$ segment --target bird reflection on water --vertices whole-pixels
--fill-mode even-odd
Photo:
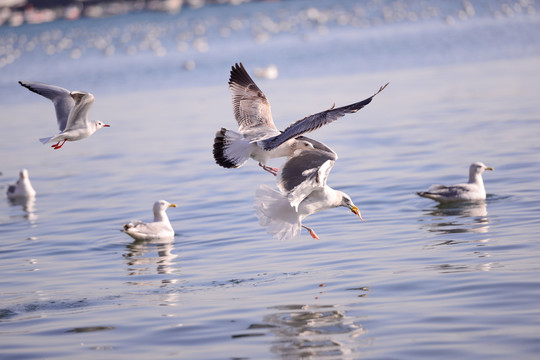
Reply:
[[[178,271],[178,267],[175,259],[179,256],[173,253],[174,247],[174,238],[168,239],[161,239],[154,241],[136,240],[126,246],[127,252],[123,255],[126,260],[128,275],[133,276],[140,276],[156,274],[163,275],[171,275]],[[168,277],[163,277],[161,281],[162,286],[178,282],[178,279],[172,279]],[[134,281],[133,284],[138,285],[145,283],[145,281]],[[157,256],[153,256],[155,252]]]
[[[29,221],[32,225],[35,223],[38,217],[35,211],[35,197],[23,197],[21,198],[8,198],[9,204],[14,207],[21,206],[24,213],[18,217],[22,217]]]
[[[439,204],[430,209],[423,210],[424,214],[429,216],[422,217],[422,221],[430,221],[421,226],[431,232],[437,232],[445,234],[451,234],[471,232],[474,233],[487,233],[489,229],[489,219],[487,209],[487,205],[485,201],[478,201],[474,202]]]
[[[294,359],[303,358],[334,356],[347,357],[359,346],[357,337],[366,333],[365,329],[354,321],[354,317],[349,316],[336,305],[309,305],[293,304],[270,307],[271,313],[263,317],[261,324],[251,324],[249,330],[266,329],[277,338],[271,341],[271,351],[281,357]],[[263,333],[251,333],[247,335],[237,335],[232,337],[267,335]]]

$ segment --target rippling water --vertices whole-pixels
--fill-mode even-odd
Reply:
[[[266,42],[260,40],[254,27],[261,15],[295,22],[312,2],[261,3],[232,7],[206,7],[177,15],[137,14],[115,18],[0,29],[2,43],[58,32],[71,36],[84,55],[74,60],[71,52],[22,54],[0,70],[1,160],[0,192],[15,180],[20,168],[27,168],[38,195],[33,203],[19,205],[0,200],[0,285],[0,352],[3,358],[183,358],[188,359],[259,358],[411,359],[426,358],[536,358],[540,352],[539,282],[540,137],[540,54],[538,5],[524,1],[511,7],[512,13],[499,2],[472,2],[475,12],[471,16],[462,4],[435,3],[437,14],[423,20],[420,3],[402,2],[420,18],[385,21],[383,7],[399,3],[375,2],[361,14],[355,2],[344,3],[344,10],[321,1],[319,11],[329,14],[350,13],[369,21],[370,26],[341,25],[335,20],[294,31],[269,32]],[[273,185],[274,179],[252,162],[240,169],[226,170],[215,165],[211,155],[212,135],[222,126],[235,128],[227,84],[229,67],[238,60],[250,71],[274,62],[281,73],[277,80],[255,79],[270,100],[278,127],[330,106],[347,104],[365,98],[389,80],[390,86],[367,107],[309,135],[331,146],[339,155],[328,184],[350,194],[367,221],[363,222],[342,208],[310,216],[304,223],[314,228],[322,240],[314,241],[306,232],[296,241],[276,241],[258,225],[251,203],[258,184]],[[55,132],[52,104],[16,84],[19,79],[37,80],[93,92],[97,99],[90,115],[112,125],[89,138],[54,151],[36,141]],[[413,194],[435,183],[465,182],[470,162],[481,161],[496,169],[484,175],[488,197],[484,203],[442,206]],[[167,211],[177,234],[173,243],[136,242],[118,230],[130,219],[150,220],[152,203],[161,198],[180,205]],[[155,29],[166,54],[139,51],[131,55],[120,51],[113,30]],[[206,53],[192,48],[176,52],[178,34],[198,22],[205,23]],[[109,31],[116,52],[106,55],[84,40]],[[241,18],[244,27],[225,38],[221,21],[231,24],[231,18]],[[191,72],[182,67],[189,59],[196,65]]]

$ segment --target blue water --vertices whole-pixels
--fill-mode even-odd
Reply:
[[[267,358],[394,359],[443,358],[536,359],[540,350],[540,271],[538,233],[540,229],[540,102],[540,21],[538,4],[523,1],[508,7],[498,1],[472,2],[473,12],[461,2],[312,2],[294,1],[187,9],[176,15],[141,13],[112,18],[0,28],[0,141],[0,192],[16,179],[19,169],[27,168],[38,195],[33,203],[22,205],[0,200],[0,358],[214,359]],[[365,223],[341,208],[307,217],[305,224],[315,229],[322,240],[315,241],[306,233],[294,241],[273,240],[257,222],[252,206],[255,189],[261,184],[274,185],[274,179],[252,162],[239,169],[225,170],[214,163],[211,153],[213,135],[222,126],[235,128],[227,85],[229,66],[241,60],[252,75],[255,68],[275,64],[280,72],[277,80],[255,79],[270,101],[278,128],[330,106],[347,104],[365,98],[389,80],[390,85],[367,107],[309,135],[331,146],[340,155],[327,182],[350,195],[361,210]],[[112,124],[91,137],[54,151],[36,140],[56,132],[52,104],[16,84],[19,79],[37,80],[92,92],[97,98],[90,117]],[[485,203],[443,206],[414,195],[434,183],[465,182],[469,163],[479,160],[496,169],[484,175],[488,198]],[[152,202],[163,198],[180,206],[167,212],[176,231],[174,243],[135,243],[118,229],[130,219],[150,220]],[[196,68],[185,70],[187,60]],[[5,65],[8,52],[14,61]]]

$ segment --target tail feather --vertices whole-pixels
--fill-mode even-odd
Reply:
[[[416,194],[422,197],[428,198],[430,199],[439,201],[441,197],[440,195],[434,193],[428,192],[430,191],[427,191],[423,192],[416,192]]]
[[[52,135],[51,137],[41,138],[39,140],[42,144],[46,144],[46,143],[50,142],[53,137]]]
[[[244,165],[250,156],[250,148],[251,144],[243,138],[242,134],[222,128],[216,134],[214,141],[213,153],[216,163],[221,166],[227,168],[236,168]]]
[[[286,196],[266,185],[261,185],[256,191],[254,201],[254,207],[261,226],[266,227],[267,233],[280,240],[293,239],[299,236],[301,232],[301,222],[298,214],[288,201]]]

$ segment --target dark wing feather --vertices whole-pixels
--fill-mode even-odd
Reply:
[[[249,75],[241,63],[237,63],[232,68],[230,73],[229,86],[232,96],[233,111],[241,132],[254,127],[265,126],[276,130],[272,117],[269,103],[264,93],[258,87]]]
[[[443,185],[432,185],[424,194],[450,198],[457,197],[464,193],[470,190],[466,186],[454,185],[449,186]]]
[[[333,165],[333,162],[337,159],[337,155],[331,149],[326,148],[331,151],[324,151],[317,148],[313,150],[304,150],[290,158],[286,162],[280,170],[278,186],[282,191],[289,193],[303,183],[308,183],[314,186],[324,186],[329,172]],[[320,172],[321,166],[329,160],[333,161],[323,175]]]
[[[342,117],[348,113],[354,113],[361,109],[372,101],[373,97],[386,88],[388,83],[383,86],[372,96],[362,101],[349,105],[338,108],[333,107],[327,110],[304,118],[295,122],[285,129],[281,134],[262,141],[262,147],[266,150],[272,150],[288,140],[296,137],[302,134],[313,131]]]
[[[16,190],[16,185],[14,185],[12,184],[8,186],[7,194],[14,194]]]
[[[55,108],[58,126],[60,131],[64,131],[66,127],[70,113],[75,104],[75,100],[71,96],[69,90],[60,87],[39,82],[23,82],[19,81],[19,84],[31,91],[47,98],[53,102]]]

